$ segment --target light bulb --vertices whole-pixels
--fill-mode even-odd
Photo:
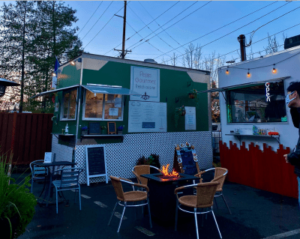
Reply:
[[[247,76],[248,78],[251,77],[251,73],[250,72],[249,73],[250,69],[248,69]]]
[[[51,75],[54,77],[57,75],[54,73]]]
[[[228,67],[226,70],[226,73],[228,76],[229,72]]]
[[[71,61],[71,65],[75,65],[75,62],[73,61]]]
[[[272,71],[273,74],[276,74],[277,72],[277,68],[276,70],[275,63]]]

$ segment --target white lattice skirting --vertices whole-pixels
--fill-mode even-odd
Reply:
[[[127,178],[133,178],[132,169],[136,164],[137,159],[142,156],[148,157],[150,154],[154,153],[159,155],[161,165],[170,164],[171,168],[173,166],[174,154],[174,145],[176,144],[188,142],[194,145],[198,156],[200,169],[205,169],[212,166],[212,152],[211,131],[200,131],[196,132],[187,132],[165,133],[130,134],[124,135],[123,143],[105,144],[106,154],[106,159],[108,176],[112,175]],[[86,145],[76,145],[75,160],[77,166],[83,168],[84,170],[79,179],[81,184],[86,184],[86,161],[85,152]],[[52,152],[63,153],[63,157],[56,156],[61,160],[64,158],[64,160],[72,158],[72,148],[58,144],[57,140],[53,140]],[[99,178],[91,178],[89,182],[102,182],[106,180],[103,176]]]

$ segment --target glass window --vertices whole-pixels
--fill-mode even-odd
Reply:
[[[84,114],[84,119],[103,120],[123,120],[123,100],[122,95],[116,94],[95,94],[89,91],[85,91],[85,98],[84,107],[85,105]]]
[[[122,96],[120,95],[114,95],[108,94],[106,95],[105,96],[105,119],[122,119]]]
[[[229,123],[249,123],[280,122],[287,122],[286,113],[286,106],[285,101],[284,86],[283,82],[277,82],[275,83],[262,84],[249,87],[241,88],[227,91],[227,119]],[[267,93],[269,93],[269,97],[267,97]]]
[[[85,98],[85,118],[93,118],[102,119],[103,107],[103,99],[104,95],[99,93],[95,94],[89,91],[86,91]]]
[[[63,94],[63,100],[62,115],[62,119],[71,119],[71,120],[76,118],[76,103],[77,93],[77,89],[70,91],[65,91]]]

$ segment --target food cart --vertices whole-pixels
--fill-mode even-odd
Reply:
[[[162,165],[173,163],[175,144],[189,142],[194,145],[198,153],[199,164],[202,169],[212,167],[211,120],[209,103],[210,99],[208,94],[198,95],[193,92],[206,90],[210,88],[210,72],[205,71],[165,65],[103,56],[84,53],[79,57],[59,67],[58,71],[56,88],[38,95],[36,97],[52,94],[55,101],[55,110],[53,120],[53,131],[52,152],[56,155],[55,160],[64,160],[75,161],[79,167],[85,168],[85,172],[80,176],[80,183],[88,183],[107,181],[107,175],[113,175],[128,178],[133,178],[131,170],[141,156],[148,156],[153,153],[158,154]]]

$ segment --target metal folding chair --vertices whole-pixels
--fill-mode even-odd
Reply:
[[[61,178],[61,180],[57,180],[53,181],[54,189],[55,187],[56,197],[56,212],[58,215],[58,192],[60,192],[70,190],[75,190],[75,193],[77,190],[79,197],[79,210],[81,210],[81,190],[79,182],[79,174],[84,170],[80,168],[67,168],[65,169],[61,169],[56,171],[56,172],[60,172]]]
[[[40,163],[45,161],[43,160],[36,160],[32,162],[31,162],[29,166],[30,166],[31,174],[31,193],[33,193],[33,187],[34,181],[39,180],[45,180],[48,174],[48,169],[45,167],[38,166],[37,163]],[[42,192],[43,192],[44,188],[43,188]],[[44,186],[45,187],[45,183]]]

